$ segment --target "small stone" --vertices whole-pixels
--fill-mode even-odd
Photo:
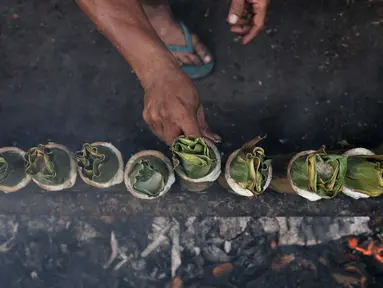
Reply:
[[[31,275],[31,279],[36,280],[38,277],[38,275],[36,271],[32,271],[34,272],[31,272],[30,277]]]
[[[226,254],[229,254],[231,250],[231,242],[229,241],[225,241],[224,246],[224,250]]]

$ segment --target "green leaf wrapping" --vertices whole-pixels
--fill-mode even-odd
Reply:
[[[155,197],[159,195],[164,189],[165,185],[165,178],[162,174],[160,170],[155,167],[154,166],[149,159],[140,159],[135,165],[129,176],[134,189],[139,193],[146,195],[150,197]]]
[[[369,156],[349,156],[347,160],[347,171],[345,179],[345,186],[354,190],[361,193],[374,197],[379,196],[383,194],[383,155],[373,155]]]
[[[302,156],[297,159],[292,163],[290,172],[292,181],[295,186],[312,192],[326,199],[334,198],[341,190],[343,186],[347,169],[347,157],[339,155],[327,155],[323,146],[321,149],[308,155]]]
[[[9,187],[13,187],[18,185],[24,180],[25,176],[25,161],[24,156],[22,153],[11,150],[6,150],[0,153],[0,182],[1,186]],[[4,159],[6,162],[5,164]]]
[[[175,140],[172,146],[173,159],[176,164],[180,163],[183,170],[186,175],[190,178],[194,179],[198,179],[206,176],[212,169],[216,162],[212,152],[203,138],[185,137],[180,137]]]
[[[43,145],[38,145],[38,146],[30,149],[25,155],[26,164],[25,167],[25,172],[33,177],[40,179],[43,179],[47,181],[52,181],[56,178],[57,172],[56,174],[55,166],[51,158],[53,156],[51,151]]]
[[[230,171],[231,176],[236,183],[241,187],[250,191],[256,196],[263,192],[263,188],[265,185],[268,177],[271,160],[266,160],[264,151],[261,147],[257,147],[257,143],[263,138],[258,137],[243,145],[239,151],[237,156],[231,164]]]
[[[83,146],[81,151],[77,152],[75,156],[78,166],[82,168],[82,171],[85,177],[89,178],[91,180],[97,180],[95,179],[101,176],[100,168],[105,160],[105,154],[99,153],[97,148],[87,143],[83,145]]]
[[[8,163],[6,159],[2,157],[0,157],[0,183],[5,180],[8,176],[10,171]]]

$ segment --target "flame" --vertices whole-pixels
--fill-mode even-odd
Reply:
[[[364,255],[368,256],[372,256],[378,261],[383,264],[383,247],[378,247],[374,241],[371,241],[366,249],[358,246],[358,239],[354,238],[350,238],[352,239],[349,239],[348,244],[350,248],[360,252]]]

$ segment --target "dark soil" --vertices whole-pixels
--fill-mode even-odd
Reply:
[[[176,2],[176,12],[192,29],[200,34],[212,51],[217,63],[214,73],[196,84],[206,108],[207,117],[212,129],[220,133],[224,140],[219,149],[226,155],[254,136],[268,134],[263,144],[268,155],[317,148],[322,144],[336,148],[338,141],[345,140],[352,144],[375,148],[383,140],[382,127],[383,55],[382,1],[303,1],[272,1],[265,29],[246,49],[234,41],[225,21],[227,6],[221,0],[209,1]],[[95,28],[72,1],[41,0],[23,1],[2,0],[0,4],[0,121],[1,129],[0,146],[15,145],[26,150],[34,145],[52,140],[66,145],[73,151],[79,149],[84,142],[111,141],[121,150],[126,161],[132,153],[145,149],[156,149],[169,153],[169,149],[151,134],[142,119],[143,91],[129,66],[107,40]],[[368,213],[383,213],[382,199],[375,199],[354,201],[343,197],[324,202],[310,203],[302,198],[269,192],[254,202],[230,195],[216,185],[209,190],[209,194],[198,195],[181,192],[178,186],[162,200],[149,203],[130,198],[123,185],[105,192],[99,192],[80,184],[74,188],[82,194],[65,193],[40,194],[36,186],[31,184],[18,195],[0,196],[0,210],[5,214],[20,213],[38,215],[108,215],[116,213],[127,215],[142,213],[161,215],[194,214],[219,215],[364,215]]]

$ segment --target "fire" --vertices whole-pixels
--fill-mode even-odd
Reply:
[[[354,238],[350,238],[352,239],[349,239],[348,244],[350,248],[360,252],[365,255],[367,256],[371,256],[375,257],[376,260],[383,264],[383,247],[379,247],[374,241],[371,241],[366,249],[358,246],[358,239]]]

